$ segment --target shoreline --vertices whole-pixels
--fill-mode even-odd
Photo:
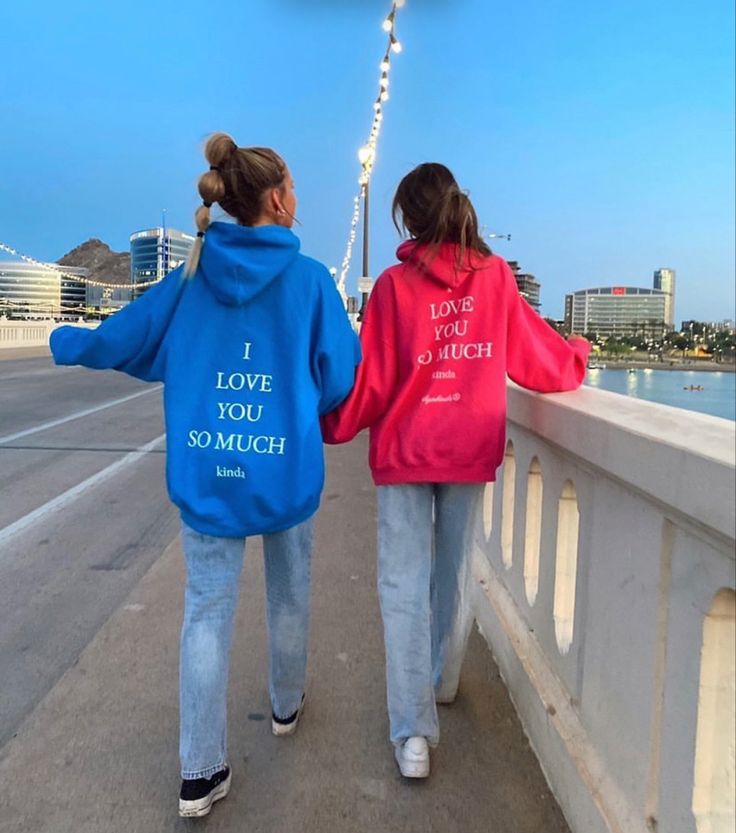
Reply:
[[[609,370],[649,370],[695,372],[713,372],[736,373],[736,364],[729,363],[701,362],[694,364],[688,364],[664,362],[610,361],[604,359],[600,361],[600,366],[592,368],[589,365],[588,370],[602,369]],[[598,365],[598,360],[593,363]]]

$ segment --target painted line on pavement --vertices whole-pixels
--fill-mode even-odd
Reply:
[[[0,437],[0,446],[16,440],[66,423],[130,401],[140,397],[162,389],[163,385],[161,385],[151,388],[77,412],[68,416],[39,425],[13,434]]]
[[[24,531],[47,516],[66,507],[92,488],[108,480],[125,469],[136,463],[163,441],[167,435],[163,434],[152,441],[132,452],[49,501],[45,504],[0,530],[0,548],[16,535]]]

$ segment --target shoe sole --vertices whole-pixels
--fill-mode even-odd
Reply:
[[[226,779],[213,790],[206,798],[190,801],[179,800],[179,816],[183,818],[198,818],[203,817],[209,814],[215,802],[227,796],[230,788],[232,773],[231,771]]]
[[[304,710],[304,704],[302,704],[299,709],[296,717],[291,723],[285,724],[280,724],[273,720],[272,721],[272,733],[274,736],[281,737],[293,735],[296,731],[299,721]]]
[[[397,753],[395,759],[401,774],[403,777],[416,779],[427,778],[430,773],[430,766],[428,760],[416,762],[406,761],[401,761]]]

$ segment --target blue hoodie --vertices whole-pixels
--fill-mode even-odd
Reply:
[[[299,240],[290,230],[277,226],[246,227],[215,222],[208,228],[197,272],[186,280],[181,266],[135,301],[93,330],[64,326],[51,333],[50,345],[56,364],[116,369],[143,380],[164,382],[164,402],[167,439],[167,483],[170,496],[186,524],[201,533],[234,538],[279,531],[305,520],[317,510],[324,479],[324,462],[319,416],[332,410],[349,394],[360,357],[359,343],[350,325],[334,282],[323,265],[299,253]]]

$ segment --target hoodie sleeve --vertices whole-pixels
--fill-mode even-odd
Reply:
[[[140,297],[103,322],[94,330],[70,326],[59,327],[50,334],[50,346],[56,365],[81,365],[95,369],[114,369],[146,381],[163,381],[165,369],[162,342],[185,284],[182,266],[153,286]]]
[[[355,369],[361,359],[360,343],[350,323],[341,298],[332,278],[326,270],[320,282],[319,307],[317,319],[316,346],[313,356],[313,370],[320,389],[319,412],[320,416],[332,410],[344,400],[353,386],[355,378]]]
[[[510,268],[504,262],[504,275],[508,300],[507,341],[507,372],[511,379],[518,384],[531,390],[547,393],[574,390],[580,386],[585,375],[587,358],[592,346],[584,338],[577,338],[567,341],[554,330],[521,296]]]
[[[390,283],[379,278],[369,299],[361,328],[360,339],[364,358],[358,368],[355,384],[350,395],[340,406],[322,419],[323,437],[326,443],[337,444],[350,441],[362,430],[372,426],[385,412],[390,404],[398,376],[397,357],[397,346],[393,337],[395,322],[392,289]]]

